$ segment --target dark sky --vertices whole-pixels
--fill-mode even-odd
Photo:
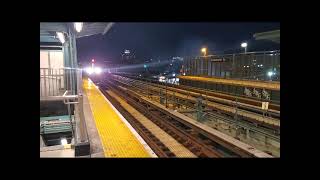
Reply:
[[[269,50],[280,49],[279,45],[271,42],[261,41],[255,41],[252,34],[276,29],[280,29],[280,23],[268,23],[264,22],[254,23],[233,23],[229,22],[227,23],[218,22],[214,23],[116,23],[106,35],[96,35],[88,37],[84,37],[77,40],[78,54],[79,61],[84,62],[90,61],[93,57],[98,61],[104,60],[119,61],[124,50],[128,49],[136,55],[142,61],[152,58],[159,58],[162,60],[175,56],[192,56],[199,55],[201,47],[205,46],[209,49],[209,54],[217,54],[244,51],[239,47],[242,41],[248,41],[248,51],[263,50]]]

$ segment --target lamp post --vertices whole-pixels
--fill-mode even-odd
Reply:
[[[241,47],[244,48],[245,48],[245,53],[247,53],[247,48],[248,44],[246,42],[242,42],[244,43],[241,43]]]
[[[203,52],[205,57],[206,55],[207,48],[206,50],[206,48],[202,48],[201,50],[202,54]]]

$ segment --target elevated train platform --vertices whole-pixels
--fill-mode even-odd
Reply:
[[[186,75],[188,76],[178,76],[180,85],[192,86],[193,87],[207,89],[232,95],[240,96],[248,98],[252,98],[257,100],[261,100],[262,95],[263,96],[263,100],[270,101],[276,104],[280,104],[280,81],[270,81],[252,80],[236,79],[216,77],[196,76],[192,76]],[[268,94],[268,98],[264,97],[264,93]],[[259,96],[261,97],[256,97],[255,91]],[[250,95],[246,94],[248,90]]]
[[[265,89],[277,91],[280,91],[280,82],[272,81],[265,81],[245,80],[230,79],[214,77],[209,77],[191,76],[179,76],[179,79],[184,80],[203,82],[208,83],[223,84],[237,86],[250,87],[252,88]]]
[[[90,137],[90,142],[93,146],[97,146],[96,149],[99,149],[99,146],[102,146],[103,153],[96,157],[113,157],[132,158],[157,157],[155,154],[147,144],[131,126],[127,121],[113,106],[108,99],[104,96],[96,85],[89,79],[83,79],[83,87],[84,93],[87,98],[90,109],[90,113],[92,114],[92,122],[87,121],[88,132]],[[95,137],[94,133],[95,126],[97,130],[98,137]]]

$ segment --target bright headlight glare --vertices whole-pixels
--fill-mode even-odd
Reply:
[[[92,74],[93,73],[93,69],[90,67],[86,68],[85,70],[88,74]]]
[[[96,74],[100,74],[102,71],[102,69],[98,67],[97,66],[94,70],[94,71]]]

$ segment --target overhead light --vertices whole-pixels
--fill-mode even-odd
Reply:
[[[268,71],[268,76],[270,77],[274,74],[271,70],[269,73]]]
[[[83,23],[77,22],[78,23],[74,23],[74,26],[77,32],[81,32],[83,25]]]
[[[61,32],[56,32],[57,35],[61,43],[64,44],[65,40],[64,34]]]
[[[68,144],[66,139],[64,138],[61,139],[61,144],[63,145],[67,145]]]
[[[177,74],[173,73],[173,77],[174,76]]]

